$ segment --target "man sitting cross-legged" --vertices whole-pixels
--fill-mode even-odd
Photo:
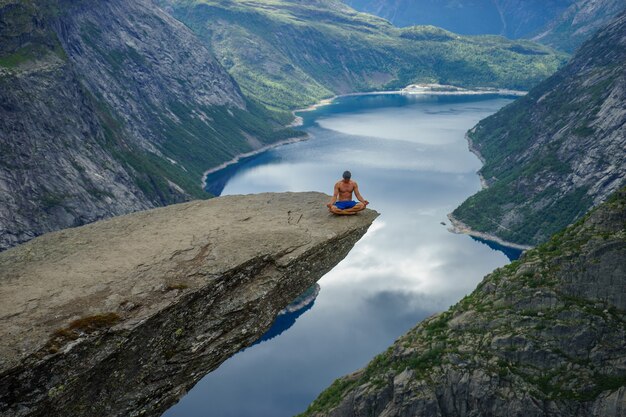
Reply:
[[[327,206],[332,213],[343,215],[351,215],[356,213],[365,209],[369,202],[362,197],[359,191],[357,183],[351,180],[351,175],[350,171],[345,171],[343,174],[343,179],[337,182],[334,187],[333,197]],[[352,195],[353,191],[359,203],[352,200]]]

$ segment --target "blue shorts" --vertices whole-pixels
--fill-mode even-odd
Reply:
[[[352,208],[358,203],[355,201],[336,201],[334,204],[338,209],[343,210]]]

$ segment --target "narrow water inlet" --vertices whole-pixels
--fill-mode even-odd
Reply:
[[[468,149],[464,132],[512,100],[501,96],[440,97],[428,96],[373,95],[341,98],[328,105],[303,114],[303,128],[311,137],[308,141],[283,146],[240,162],[228,171],[214,173],[207,185],[219,184],[224,195],[266,191],[318,190],[328,194],[345,169],[350,169],[364,196],[381,214],[364,237],[341,263],[320,280],[321,291],[312,308],[299,316],[289,329],[234,356],[204,378],[164,416],[195,417],[293,416],[304,410],[311,401],[336,378],[358,369],[422,319],[451,305],[473,290],[485,274],[509,261],[501,251],[469,237],[448,232],[447,215],[468,196],[481,188],[476,172],[482,164]]]

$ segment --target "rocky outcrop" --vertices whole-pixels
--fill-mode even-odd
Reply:
[[[626,188],[624,188],[584,218],[544,244],[525,253],[520,259],[486,276],[476,290],[447,311],[429,318],[403,336],[362,370],[338,380],[312,403],[303,416],[354,417],[377,416],[391,417],[428,416],[455,417],[484,416],[499,417],[626,417]]]
[[[237,351],[258,339],[269,327],[277,314],[346,255],[378,214],[370,209],[353,216],[339,217],[329,214],[324,204],[331,198],[319,193],[265,194],[223,197],[205,201],[197,201],[140,212],[48,234],[0,254],[0,416],[158,416],[207,373]]]
[[[0,251],[40,234],[142,209],[209,196],[200,186],[203,171],[232,159],[236,155],[285,138],[293,133],[279,127],[285,121],[244,98],[236,83],[189,29],[147,0],[128,1],[9,0],[0,5]]]
[[[574,221],[626,183],[626,66],[626,16],[624,12],[581,47],[569,63],[554,75],[531,90],[529,94],[482,121],[468,133],[471,150],[481,155],[485,162],[480,172],[488,187],[471,197],[452,213],[454,217],[476,231],[495,235],[507,241],[525,245],[534,245],[547,240],[551,235]]]
[[[626,8],[626,4],[621,0],[597,0],[593,1],[581,0],[575,1],[564,11],[537,32],[531,39],[567,52],[572,52],[586,40],[592,36],[594,32],[611,20]]]

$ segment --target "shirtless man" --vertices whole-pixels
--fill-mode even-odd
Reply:
[[[354,214],[365,209],[369,202],[362,197],[359,191],[357,183],[351,180],[351,175],[350,171],[345,171],[343,174],[343,179],[337,182],[334,187],[333,197],[327,206],[332,213],[339,214]],[[359,201],[359,203],[352,200],[352,195],[353,191]]]

